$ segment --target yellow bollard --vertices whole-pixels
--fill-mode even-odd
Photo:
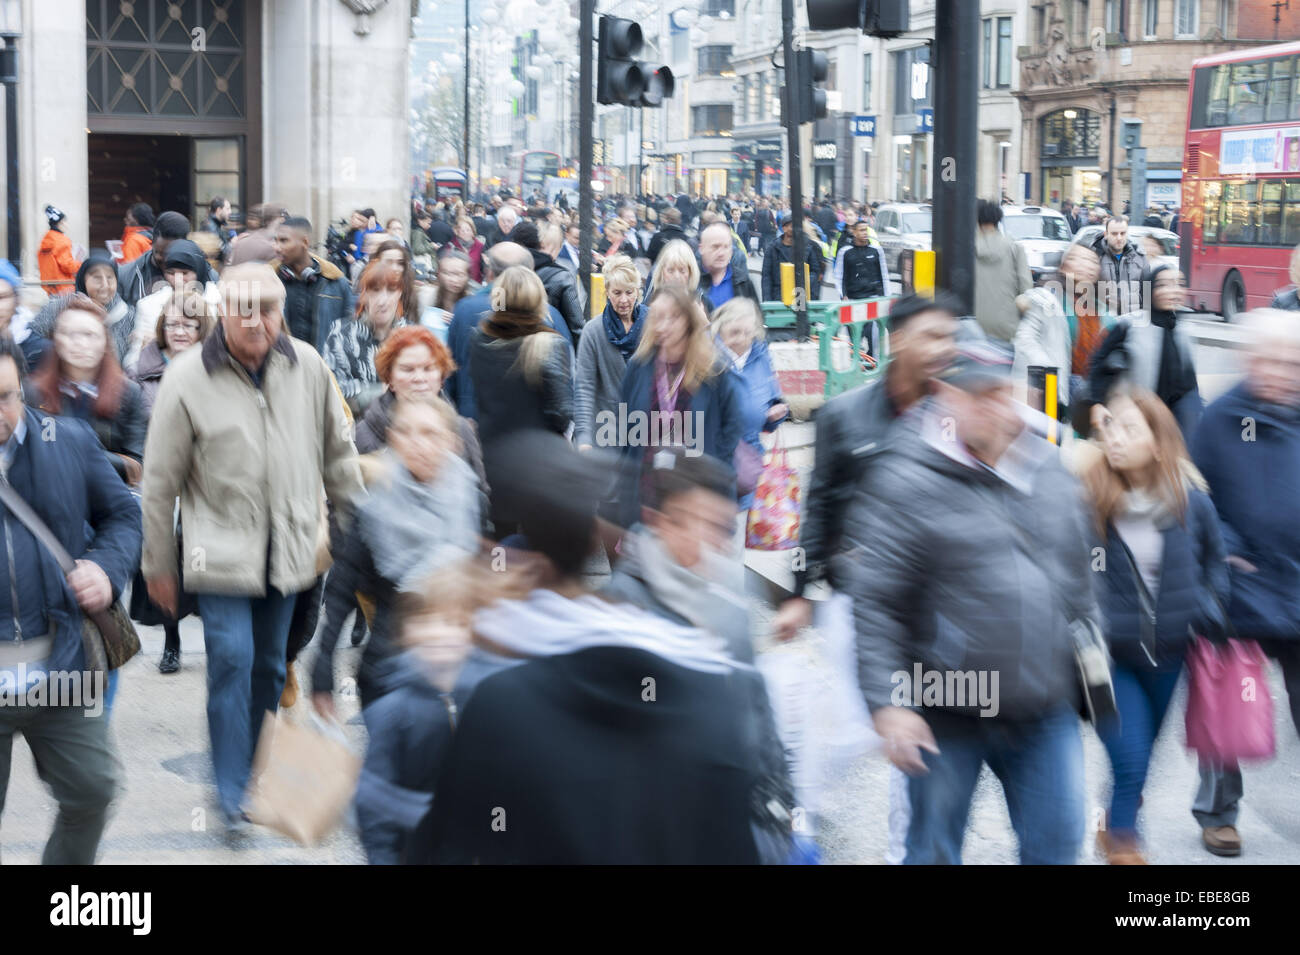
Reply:
[[[1050,420],[1048,427],[1048,440],[1054,444],[1058,443],[1057,428],[1057,374],[1049,373],[1044,376],[1044,410]]]
[[[916,250],[913,256],[913,283],[914,291],[918,294],[933,297],[935,289],[936,259],[935,251],[930,250]]]
[[[606,302],[604,274],[594,273],[590,276],[591,288],[591,306],[590,317],[594,318],[601,315],[605,309]]]
[[[794,285],[795,281],[794,264],[790,262],[781,262],[780,267],[781,273],[781,300],[788,307],[794,307]],[[812,293],[809,266],[805,262],[805,286],[809,291],[810,297]]]

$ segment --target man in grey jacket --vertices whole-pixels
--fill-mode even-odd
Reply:
[[[975,317],[987,336],[1009,344],[1015,336],[1020,317],[1017,298],[1034,287],[1024,251],[1020,245],[998,229],[1004,215],[996,203],[980,199],[977,210],[975,293]]]
[[[835,565],[854,601],[860,686],[890,761],[908,774],[912,811],[905,862],[912,864],[959,863],[970,803],[982,764],[987,763],[1003,785],[1024,864],[1068,864],[1077,861],[1084,830],[1083,762],[1070,624],[1098,619],[1091,592],[1081,499],[1076,485],[1061,464],[1055,447],[1032,434],[1011,394],[1009,353],[992,342],[962,344],[938,395],[919,408],[905,431],[860,484],[845,527],[847,548]]]
[[[1101,274],[1098,288],[1100,304],[1104,304],[1112,315],[1124,315],[1144,308],[1142,281],[1148,266],[1143,250],[1128,237],[1128,217],[1121,215],[1112,215],[1106,220],[1104,232],[1090,246],[1098,255],[1101,266]]]

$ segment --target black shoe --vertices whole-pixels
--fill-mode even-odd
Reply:
[[[367,632],[365,618],[358,609],[357,618],[354,624],[351,635],[351,645],[354,647],[360,646],[365,639]]]
[[[159,672],[163,674],[168,674],[177,672],[180,668],[180,649],[166,648],[158,665]]]

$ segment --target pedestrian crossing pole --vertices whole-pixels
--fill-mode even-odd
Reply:
[[[594,113],[593,92],[593,24],[596,12],[596,0],[579,0],[579,47],[578,51],[579,71],[579,219],[581,247],[579,253],[579,281],[582,289],[591,290],[592,247],[594,243],[593,196],[592,182],[593,168],[593,117]]]
[[[978,137],[980,4],[967,0],[935,0],[935,39],[933,49],[934,94],[933,243],[937,256],[937,285],[955,294],[969,312],[973,309],[976,219],[976,157]]]
[[[782,93],[788,148],[789,189],[793,231],[792,262],[803,263],[807,261],[806,242],[803,226],[800,135],[802,118],[799,113],[799,79],[793,39],[795,11],[794,0],[782,0],[782,15],[784,82]],[[793,293],[793,308],[796,319],[796,336],[798,341],[807,341],[811,338],[806,304],[809,298],[808,283],[801,270],[795,269],[795,279],[798,284]],[[779,231],[776,242],[781,242]]]

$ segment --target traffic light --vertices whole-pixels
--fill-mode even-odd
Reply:
[[[829,74],[829,61],[825,54],[819,51],[805,49],[797,52],[797,76],[799,103],[799,120],[801,124],[824,118],[828,115],[826,91],[815,85],[826,80]]]
[[[646,88],[637,105],[644,107],[661,107],[664,100],[672,97],[675,89],[675,80],[671,69],[666,65],[656,68],[651,64],[643,62],[638,63],[646,80]]]
[[[909,13],[908,0],[806,0],[810,30],[834,30],[848,28],[857,28],[867,35],[881,37],[898,37],[909,30]]]
[[[641,27],[632,20],[602,15],[598,23],[597,103],[637,106],[647,91],[648,79],[641,65],[634,58],[644,45]]]

